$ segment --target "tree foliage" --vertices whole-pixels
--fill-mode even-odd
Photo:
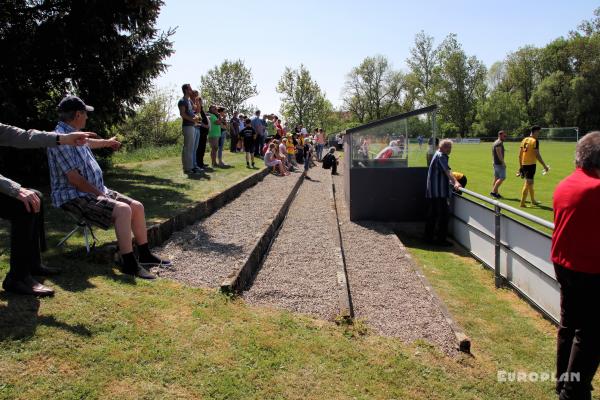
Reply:
[[[438,91],[437,95],[442,119],[459,132],[452,132],[467,135],[475,118],[475,107],[478,96],[484,94],[484,85],[486,74],[486,70],[482,62],[473,56],[468,57],[457,40],[455,35],[450,34],[440,46],[439,52],[440,62],[439,68]]]
[[[200,85],[203,99],[209,103],[216,104],[224,107],[230,115],[235,111],[248,110],[247,100],[257,95],[258,93],[256,86],[253,82],[253,78],[251,70],[247,68],[242,60],[232,61],[226,60],[220,65],[215,67],[202,76]]]
[[[141,102],[153,79],[167,68],[163,60],[172,53],[172,44],[169,39],[174,31],[160,32],[155,26],[163,2],[159,0],[115,1],[87,0],[4,0],[0,14],[0,52],[3,56],[0,65],[0,121],[27,128],[52,129],[56,122],[56,106],[61,98],[68,93],[77,94],[96,109],[89,121],[89,128],[104,135],[112,125],[120,121]],[[4,152],[0,156],[3,166],[18,165],[19,172],[26,175],[41,175],[36,165],[45,165],[44,158],[31,159],[31,153],[13,152],[9,155]],[[10,170],[4,169],[9,174],[15,175]]]
[[[382,118],[389,115],[394,108],[398,109],[398,105],[404,84],[404,75],[398,71],[394,71],[386,57],[379,55],[378,56],[365,58],[359,66],[354,68],[347,76],[344,88],[344,103],[347,109],[353,113],[359,122],[366,122]]]
[[[405,60],[414,78],[416,99],[420,106],[425,106],[433,103],[435,96],[434,87],[437,76],[437,71],[440,62],[439,57],[439,49],[434,47],[434,38],[422,31],[415,36],[414,46],[410,50],[411,57]]]
[[[313,80],[308,70],[302,64],[297,70],[286,67],[277,85],[277,92],[281,94],[281,98],[282,102],[280,111],[290,124],[301,124],[306,127],[313,128],[320,126],[323,122],[328,114],[332,109],[331,104],[326,98],[316,81]]]

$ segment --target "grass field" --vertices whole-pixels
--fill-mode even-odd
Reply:
[[[473,356],[447,357],[423,340],[409,345],[372,333],[360,322],[355,326],[340,325],[280,311],[246,305],[242,300],[224,296],[212,290],[194,289],[163,278],[153,282],[138,281],[122,274],[112,264],[97,264],[77,253],[52,250],[45,260],[62,267],[64,273],[46,282],[57,290],[55,298],[43,299],[9,295],[0,290],[0,399],[408,399],[552,399],[552,382],[497,382],[497,371],[553,371],[555,328],[509,290],[495,290],[491,273],[462,253],[433,251],[408,237],[405,242],[444,301],[473,341]],[[150,219],[159,220],[194,201],[202,199],[253,172],[244,168],[240,156],[228,156],[227,161],[238,167],[213,173],[210,180],[188,180],[181,174],[179,157],[121,163],[107,177],[109,184],[146,202]],[[0,281],[5,276],[7,259],[6,252],[0,258]],[[112,239],[112,231],[106,232],[105,240]],[[75,240],[71,247],[82,245]],[[59,215],[51,216],[58,223]],[[52,233],[54,241],[59,232]]]
[[[553,221],[552,200],[552,195],[555,188],[560,181],[574,170],[575,142],[561,142],[540,140],[540,152],[546,164],[550,166],[549,174],[542,175],[542,167],[538,162],[538,168],[535,178],[535,188],[536,200],[543,202],[540,206],[529,206],[523,210],[549,221]],[[464,173],[468,179],[467,189],[480,193],[489,197],[492,185],[493,173],[491,148],[493,143],[485,143],[476,144],[454,144],[450,158],[450,165],[452,170]],[[523,180],[515,175],[518,169],[519,142],[505,142],[507,170],[507,178],[500,189],[500,193],[504,197],[501,201],[508,205],[519,208],[520,199]],[[426,166],[426,145],[420,150],[417,144],[411,144],[409,155],[409,166]],[[371,145],[370,150],[374,155],[381,146]]]

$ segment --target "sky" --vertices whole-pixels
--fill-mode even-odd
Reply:
[[[553,0],[455,1],[393,1],[383,0],[353,1],[323,0],[285,1],[259,0],[255,1],[227,0],[213,3],[189,0],[166,0],[158,21],[159,30],[177,29],[172,37],[174,54],[165,61],[170,67],[154,82],[158,87],[171,89],[179,94],[182,83],[191,83],[194,88],[199,86],[201,76],[226,59],[233,60],[241,59],[251,69],[259,94],[248,101],[267,113],[279,113],[280,95],[276,91],[276,86],[286,66],[297,69],[302,63],[336,108],[340,106],[345,76],[366,57],[381,54],[388,58],[395,69],[408,70],[405,62],[414,43],[415,34],[422,30],[434,37],[436,46],[450,33],[455,33],[467,54],[474,55],[488,67],[524,45],[542,46],[576,28],[582,20],[591,19],[598,2],[587,0],[557,1]]]

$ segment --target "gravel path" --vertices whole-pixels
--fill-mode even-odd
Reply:
[[[332,229],[333,218],[330,200],[331,183],[328,171],[321,168],[319,164],[309,171],[310,180],[306,179],[302,184],[292,204],[276,238],[259,271],[252,286],[242,295],[249,303],[273,306],[332,320],[339,311],[338,294],[336,290],[336,267],[340,256],[334,252],[335,243]]]
[[[412,261],[408,257],[389,226],[383,223],[367,222],[354,223],[349,221],[349,215],[344,198],[343,176],[335,176],[334,180],[336,189],[336,203],[340,220],[343,244],[350,288],[354,307],[355,317],[365,320],[370,326],[383,335],[397,337],[407,342],[411,342],[417,339],[424,339],[436,345],[447,354],[456,354],[455,336],[437,304],[432,299],[412,267]]]
[[[280,177],[269,174],[261,182],[245,191],[237,198],[206,218],[175,234],[162,246],[155,249],[160,256],[172,259],[174,267],[170,269],[152,269],[162,276],[186,283],[192,286],[219,287],[225,278],[244,263],[258,240],[280,209],[300,177],[301,173],[292,173],[289,177]]]

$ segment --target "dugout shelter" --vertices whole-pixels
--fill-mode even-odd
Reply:
[[[420,221],[425,220],[425,192],[427,173],[427,160],[435,150],[437,132],[436,121],[437,105],[432,105],[427,107],[400,114],[349,129],[344,132],[344,156],[346,160],[344,170],[345,200],[348,206],[351,221],[365,220],[393,222]]]

